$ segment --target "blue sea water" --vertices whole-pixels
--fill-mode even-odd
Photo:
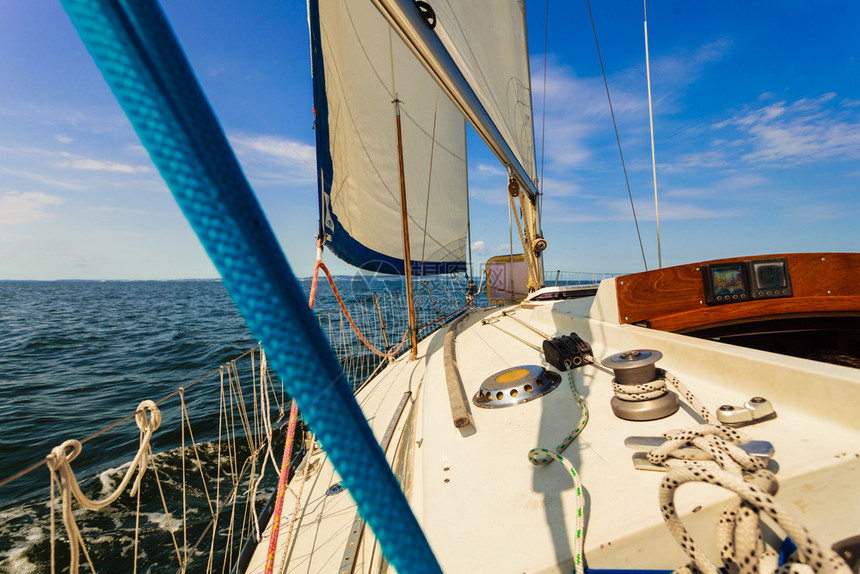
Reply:
[[[54,447],[66,439],[84,437],[129,414],[143,398],[160,398],[210,369],[250,349],[255,342],[219,281],[133,282],[86,282],[0,282],[2,336],[0,345],[0,463],[4,477],[45,456]],[[110,463],[113,452],[105,448],[92,463]],[[3,501],[15,498],[15,494],[3,492]],[[27,490],[18,485],[16,492]]]
[[[49,451],[67,439],[86,437],[134,411],[141,399],[157,400],[251,349],[256,343],[220,281],[60,281],[54,282],[0,281],[0,480],[43,460]],[[47,571],[47,525],[41,523],[48,492],[48,472],[44,466],[0,489],[0,572]],[[127,461],[136,448],[138,437],[132,422],[102,434],[91,449],[88,444],[73,467],[82,483],[115,482],[118,467]],[[403,283],[396,279],[381,280],[358,276],[341,281],[347,305],[370,298],[372,291],[401,289]],[[196,393],[194,409],[218,416],[218,391]],[[153,444],[155,451],[177,456],[180,438],[175,431],[161,435]],[[321,282],[316,307],[318,313],[337,311],[337,303],[328,286]],[[129,506],[104,515],[104,527],[109,531],[128,521],[134,510]],[[160,548],[144,548],[149,561],[156,563],[161,554],[169,559],[172,545],[166,538]],[[178,406],[166,407],[165,418],[179,419]],[[110,543],[92,550],[95,554],[112,552]],[[98,571],[126,571],[128,561],[114,570],[102,568]],[[201,430],[215,432],[213,422]],[[308,293],[310,280],[300,281]]]

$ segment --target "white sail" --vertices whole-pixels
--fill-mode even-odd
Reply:
[[[418,275],[465,270],[467,212],[466,207],[465,119],[371,3],[342,0],[310,0],[309,7],[314,78],[318,162],[321,192],[320,217],[331,250],[345,261],[359,267],[394,273],[404,273],[398,152],[393,99],[400,99],[412,268]]]
[[[372,0],[392,26],[410,47],[428,71],[449,95],[471,124],[532,200],[538,195],[535,179],[533,134],[524,5],[521,0],[479,0],[457,3],[456,7],[445,3],[405,0]],[[495,80],[488,79],[488,70],[497,75]],[[438,14],[434,6],[439,6]]]
[[[536,177],[533,121],[524,0],[432,0],[431,5],[436,17],[435,32],[501,134],[533,182]]]

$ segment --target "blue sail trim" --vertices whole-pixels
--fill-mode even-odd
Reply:
[[[321,230],[327,234],[325,243],[334,255],[351,265],[371,272],[405,276],[405,265],[403,259],[381,253],[364,245],[349,234],[331,209],[331,195],[334,172],[331,150],[328,101],[325,82],[325,67],[323,57],[319,10],[316,2],[309,2],[309,16],[315,117],[316,147],[318,171],[319,214]],[[410,260],[412,275],[428,275],[462,273],[467,269],[466,261],[430,261]]]
[[[224,284],[252,332],[267,349],[270,364],[283,380],[286,391],[298,401],[304,418],[320,440],[364,518],[376,536],[387,559],[401,573],[442,573],[440,568],[398,482],[386,460],[302,291],[160,7],[154,0],[63,0],[64,8],[179,205],[224,280]]]
[[[405,265],[403,259],[384,255],[366,247],[350,236],[341,227],[341,233],[331,233],[331,239],[327,244],[332,252],[341,259],[355,266],[370,272],[397,275],[405,275]],[[412,275],[434,275],[441,274],[462,273],[466,271],[466,261],[461,261],[448,262],[420,261],[411,260]]]
[[[326,233],[326,215],[325,202],[330,196],[331,183],[333,178],[333,162],[330,151],[328,100],[326,95],[324,65],[322,50],[319,10],[318,2],[314,0],[308,0],[309,27],[314,101],[314,123],[318,172],[318,201],[320,230]]]

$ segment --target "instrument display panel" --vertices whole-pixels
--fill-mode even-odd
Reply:
[[[751,296],[749,285],[748,270],[745,262],[709,265],[703,268],[706,300],[710,305],[720,304],[750,300]]]
[[[793,296],[787,261],[785,258],[769,260],[754,260],[749,262],[753,284],[753,297],[757,299],[767,298],[788,297]]]
[[[752,299],[765,299],[792,296],[792,292],[787,260],[783,259],[755,260],[707,265],[702,267],[705,298],[708,305],[715,305],[748,301]]]

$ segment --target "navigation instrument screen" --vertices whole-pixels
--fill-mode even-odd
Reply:
[[[779,259],[777,260],[763,260],[750,262],[753,276],[753,287],[752,294],[754,298],[770,298],[791,296],[792,292],[786,259]]]
[[[764,299],[793,296],[787,260],[781,257],[780,259],[765,259],[706,265],[702,267],[705,299],[708,305],[714,305],[747,301],[754,299]]]
[[[715,303],[735,302],[749,299],[749,290],[746,275],[746,266],[742,263],[717,265],[708,268],[709,274],[705,276],[710,278],[710,296],[708,299]]]

